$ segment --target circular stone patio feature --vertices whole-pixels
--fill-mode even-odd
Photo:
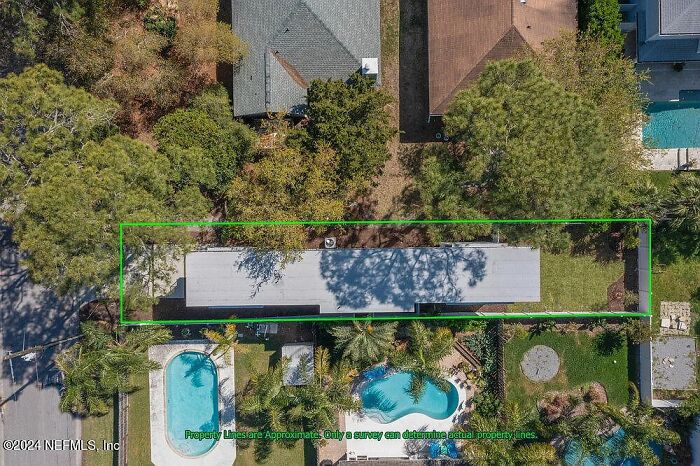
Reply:
[[[545,382],[550,380],[556,376],[559,370],[560,362],[559,358],[556,352],[550,347],[542,345],[536,345],[530,349],[524,354],[520,364],[522,371],[527,378],[534,382]]]

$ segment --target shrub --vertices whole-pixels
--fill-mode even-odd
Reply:
[[[492,418],[498,416],[502,407],[501,401],[494,395],[488,392],[481,392],[474,395],[473,402],[475,406],[475,411],[482,416],[486,418]]]
[[[625,37],[620,28],[622,17],[617,0],[581,0],[579,8],[579,27],[584,34],[608,43],[615,44],[620,51],[623,46]]]
[[[610,330],[606,330],[596,336],[594,342],[597,352],[602,355],[609,356],[624,346],[624,337],[621,332]]]
[[[467,346],[481,362],[483,373],[488,376],[492,374],[496,367],[496,343],[495,339],[488,330],[475,333],[464,338],[464,342]]]
[[[153,7],[144,18],[144,27],[147,31],[156,33],[167,38],[168,40],[172,40],[176,32],[176,22],[174,17],[168,16],[158,7]]]
[[[650,341],[654,337],[656,332],[652,328],[647,322],[641,319],[630,318],[625,323],[624,329],[630,341],[635,344],[639,344]],[[658,325],[654,328],[658,329]]]

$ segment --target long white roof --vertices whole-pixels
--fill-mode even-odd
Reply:
[[[538,302],[540,298],[540,250],[527,247],[517,247],[476,243],[447,247],[404,248],[318,249],[302,251],[298,259],[280,269],[278,256],[248,248],[220,249],[191,252],[185,257],[186,305],[192,307],[319,306],[320,313],[355,313],[414,312],[416,303],[473,304],[527,302]]]

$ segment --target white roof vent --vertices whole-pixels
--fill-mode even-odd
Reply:
[[[361,69],[362,75],[378,75],[379,69],[378,58],[362,58],[362,67]]]

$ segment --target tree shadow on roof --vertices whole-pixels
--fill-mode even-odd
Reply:
[[[413,249],[387,248],[374,250],[364,249],[343,249],[324,252],[321,258],[320,269],[328,290],[334,294],[339,306],[355,309],[365,309],[374,302],[385,304],[389,303],[406,311],[411,311],[416,303],[456,303],[465,302],[458,281],[459,275],[468,276],[468,287],[474,287],[485,278],[486,254],[481,249],[451,248],[419,248]]]

